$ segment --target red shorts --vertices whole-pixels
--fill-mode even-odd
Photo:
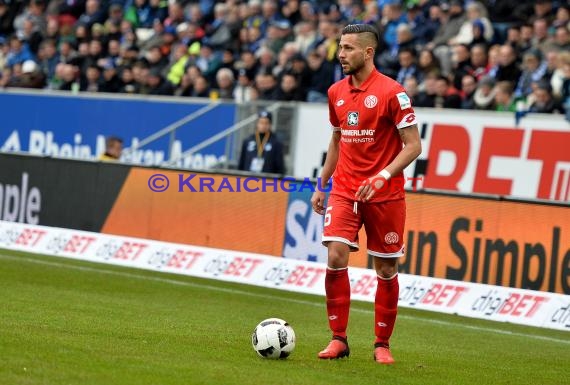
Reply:
[[[355,213],[354,200],[336,195],[331,195],[327,203],[324,221],[324,229],[322,241],[325,246],[331,241],[336,241],[348,244],[352,252],[358,250],[358,233],[363,224],[366,232],[368,253],[373,256],[388,258],[396,258],[404,255],[403,235],[406,215],[406,205],[404,199],[373,203],[358,202]]]

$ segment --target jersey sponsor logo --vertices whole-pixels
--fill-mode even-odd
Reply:
[[[336,102],[336,106],[340,106],[339,107],[343,105],[345,103],[343,99],[341,99]]]
[[[388,244],[395,244],[398,242],[399,238],[398,234],[395,232],[390,232],[385,235],[385,243]]]
[[[361,130],[341,130],[342,135],[345,136],[374,136],[375,130],[371,129],[363,129]]]
[[[358,119],[359,115],[358,112],[348,112],[347,119],[347,124],[350,126],[357,126],[358,124]]]
[[[364,103],[365,107],[369,108],[373,108],[377,105],[378,101],[377,97],[374,95],[369,95],[365,97]]]
[[[401,92],[396,95],[402,111],[408,108],[411,108],[411,101],[407,94],[405,92]]]

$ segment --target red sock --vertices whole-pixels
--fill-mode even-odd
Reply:
[[[329,326],[334,336],[346,338],[346,332],[348,321],[350,305],[350,286],[348,274],[348,269],[335,270],[327,269],[325,279],[326,303],[329,322]]]
[[[375,333],[376,337],[375,344],[388,347],[389,345],[389,340],[392,334],[397,314],[397,307],[399,295],[399,289],[398,276],[396,275],[389,279],[377,278],[378,284],[375,299]]]

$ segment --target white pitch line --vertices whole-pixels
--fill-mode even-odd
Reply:
[[[254,293],[238,289],[229,289],[206,284],[187,282],[171,279],[141,275],[133,273],[108,270],[100,268],[72,265],[56,262],[39,260],[23,257],[16,257],[0,254],[0,259],[6,259],[64,268],[76,270],[93,272],[101,274],[112,275],[136,279],[166,283],[175,285],[200,288],[215,291],[237,294],[253,297],[268,299],[277,299],[288,302],[318,307],[324,307],[324,303],[322,304],[304,300],[289,298],[267,294]],[[476,326],[464,324],[407,315],[398,315],[398,318],[419,321],[449,327],[453,327],[505,335],[511,336],[528,338],[565,344],[570,344],[570,339],[567,340],[544,336],[514,332],[506,330]],[[372,310],[353,308],[352,311],[368,314],[372,314]]]

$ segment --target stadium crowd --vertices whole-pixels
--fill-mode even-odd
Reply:
[[[198,97],[235,100],[240,103],[259,100],[326,102],[328,86],[343,76],[335,57],[340,29],[348,23],[371,23],[379,29],[381,39],[375,62],[379,70],[403,84],[416,106],[425,107],[511,111],[517,108],[544,113],[570,113],[570,7],[567,0],[490,0],[486,1],[428,0],[265,0],[0,0],[0,88],[18,87],[56,90]]]

